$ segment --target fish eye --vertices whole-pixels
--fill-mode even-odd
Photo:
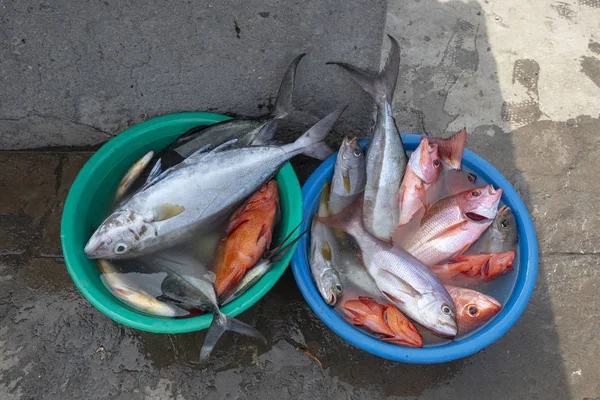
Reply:
[[[476,306],[472,304],[471,304],[467,306],[467,309],[469,313],[471,316],[475,316],[478,312],[478,310]]]
[[[440,165],[440,161],[437,159],[436,158],[433,162],[434,166],[436,166],[436,167]]]
[[[449,306],[444,304],[441,308],[442,313],[446,315],[450,315],[452,311],[450,307]]]
[[[477,197],[481,194],[477,191],[474,191],[471,193],[473,197]]]
[[[340,284],[336,284],[335,286],[335,290],[339,293],[341,293],[343,289],[341,285]]]
[[[354,156],[358,157],[361,156],[362,152],[360,149],[355,149],[353,152]]]
[[[114,249],[115,254],[123,254],[127,252],[128,251],[128,247],[127,244],[123,243],[117,243]]]
[[[504,228],[508,228],[510,225],[510,221],[507,219],[505,219],[501,221],[500,225]]]

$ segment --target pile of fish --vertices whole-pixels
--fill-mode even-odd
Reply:
[[[472,289],[513,269],[517,246],[516,225],[510,208],[500,203],[502,191],[489,184],[477,185],[478,177],[460,167],[467,135],[464,129],[448,139],[424,137],[410,157],[406,152],[393,118],[391,105],[399,68],[399,45],[390,35],[391,49],[387,63],[379,74],[372,76],[348,64],[336,63],[373,98],[377,111],[371,140],[365,155],[357,139],[344,139],[338,153],[331,184],[325,182],[311,229],[309,261],[312,275],[324,301],[335,308],[350,323],[387,342],[412,347],[422,347],[424,333],[451,339],[469,332],[488,321],[501,310],[501,305],[496,299]]]
[[[346,107],[341,107],[323,118],[292,143],[284,144],[274,140],[278,122],[293,113],[292,98],[296,68],[303,55],[299,55],[291,64],[283,78],[273,112],[264,118],[231,120],[207,127],[193,128],[156,156],[151,151],[134,164],[121,180],[114,199],[114,208],[89,239],[83,250],[88,258],[97,260],[105,284],[115,296],[132,307],[150,314],[165,317],[181,317],[207,312],[214,314],[200,354],[201,359],[207,358],[223,331],[229,330],[263,340],[263,336],[255,329],[222,313],[220,307],[241,295],[264,275],[298,239],[285,238],[279,247],[271,248],[273,233],[279,214],[279,193],[277,183],[273,178],[282,166],[294,156],[302,154],[323,159],[334,153],[323,141]],[[201,242],[205,244],[202,252],[196,251]]]

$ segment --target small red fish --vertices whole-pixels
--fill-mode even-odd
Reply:
[[[373,298],[360,295],[358,300],[349,300],[344,302],[343,307],[344,311],[354,325],[363,326],[373,332],[384,336],[380,340],[400,345],[411,347],[422,347],[423,341],[421,335],[413,324],[399,311],[391,305],[385,306],[376,302]]]
[[[463,255],[456,257],[447,263],[431,267],[432,271],[442,280],[445,282],[451,281],[453,277],[461,273],[467,276],[474,277],[478,277],[484,280],[491,280],[503,274],[513,267],[514,259],[517,253],[511,250],[506,252],[498,253],[488,253],[472,255]]]
[[[427,208],[427,200],[426,189],[437,180],[441,170],[441,165],[437,144],[430,144],[427,138],[423,137],[418,147],[411,155],[399,192],[399,204],[400,210],[399,225],[407,224],[416,213]]]
[[[501,310],[502,306],[499,302],[490,296],[488,296],[474,290],[456,287],[456,286],[445,285],[444,286],[452,298],[456,309],[456,317],[458,325],[458,330],[459,334],[465,334],[480,326],[492,318]]]
[[[224,237],[220,243],[217,252],[214,270],[215,274],[215,285],[218,297],[222,296],[235,286],[244,275],[247,270],[252,269],[266,250],[270,247],[275,219],[279,200],[278,187],[275,180],[271,180],[250,197],[231,217]]]

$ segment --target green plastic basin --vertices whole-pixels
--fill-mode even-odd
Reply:
[[[167,146],[183,133],[194,126],[214,124],[231,118],[222,115],[200,112],[188,112],[168,115],[149,120],[124,131],[99,149],[82,168],[71,188],[64,207],[61,224],[61,240],[65,262],[69,273],[78,289],[93,306],[115,321],[136,329],[158,333],[180,333],[202,330],[208,327],[212,319],[212,314],[178,319],[151,316],[137,311],[114,297],[100,280],[100,273],[94,261],[87,259],[83,251],[86,241],[107,215],[117,186],[123,174],[137,160],[150,150],[159,151]],[[299,182],[291,165],[287,162],[276,176],[280,193],[281,218],[275,230],[273,244],[277,244],[301,222],[302,198]],[[285,271],[295,251],[295,247],[288,251],[283,259],[275,264],[266,275],[244,294],[224,307],[222,311],[231,316],[236,316],[253,305],[269,291]]]

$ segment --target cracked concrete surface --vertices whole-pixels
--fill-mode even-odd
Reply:
[[[12,151],[0,153],[0,387],[0,399],[125,399],[324,398],[343,399],[392,398],[584,399],[600,397],[600,345],[598,341],[600,208],[597,154],[599,149],[600,5],[596,0],[523,2],[431,0],[381,1],[266,3],[253,0],[233,7],[230,2],[198,5],[185,2],[9,2],[0,0],[0,80],[0,149],[97,144],[148,117],[182,110],[207,110],[245,115],[263,114],[272,102],[282,72],[297,52],[308,51],[298,70],[297,105],[318,116],[345,100],[351,103],[338,133],[367,135],[372,103],[345,75],[322,64],[329,60],[347,61],[372,70],[387,57],[387,32],[401,40],[402,64],[394,101],[394,111],[400,131],[446,135],[466,126],[470,134],[466,146],[492,163],[520,191],[534,221],[540,248],[540,266],[535,292],[521,319],[500,340],[473,356],[445,364],[422,366],[388,362],[351,347],[323,325],[306,305],[289,270],[263,300],[239,317],[266,334],[267,347],[233,335],[224,336],[207,367],[195,364],[204,333],[157,335],[136,331],[114,323],[87,303],[72,284],[60,256],[59,217],[70,185],[91,151]],[[303,182],[318,163],[301,157],[293,163]],[[298,343],[310,349],[323,363],[324,370],[294,348]]]

